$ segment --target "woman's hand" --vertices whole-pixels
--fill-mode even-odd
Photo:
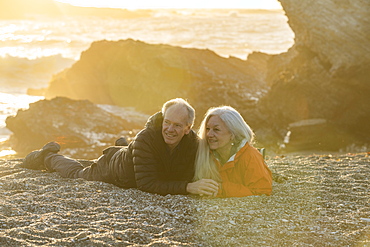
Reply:
[[[203,196],[216,196],[218,192],[219,186],[219,184],[215,181],[211,179],[202,179],[195,182],[189,183],[188,184],[186,190],[191,194],[197,194]]]

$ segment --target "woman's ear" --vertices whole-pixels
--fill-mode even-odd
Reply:
[[[235,142],[235,135],[233,134],[232,133],[230,138],[231,142]]]

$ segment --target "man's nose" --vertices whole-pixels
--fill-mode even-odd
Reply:
[[[171,123],[168,127],[168,131],[173,131],[174,129],[174,125],[172,124]]]
[[[214,134],[212,130],[208,130],[210,131],[207,131],[206,136],[213,136],[213,134]]]

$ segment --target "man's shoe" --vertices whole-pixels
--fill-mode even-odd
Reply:
[[[41,170],[46,169],[44,163],[44,159],[46,155],[50,152],[57,153],[60,151],[60,146],[58,143],[54,142],[48,142],[43,148],[39,150],[33,151],[27,155],[24,159],[22,164],[21,167],[29,169]]]

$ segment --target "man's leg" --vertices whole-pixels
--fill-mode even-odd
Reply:
[[[23,163],[19,166],[28,169],[56,171],[63,177],[68,178],[83,178],[87,180],[106,181],[108,174],[108,169],[103,169],[109,165],[105,165],[105,155],[102,155],[97,162],[86,168],[78,161],[56,153],[60,152],[60,145],[55,142],[48,142],[42,149],[34,151],[30,153],[24,158]]]
[[[22,167],[30,169],[36,169],[40,170],[45,169],[58,172],[62,177],[69,178],[83,178],[87,180],[94,181],[101,181],[109,183],[114,183],[115,179],[112,177],[109,165],[109,161],[112,156],[123,147],[110,147],[103,151],[103,155],[99,157],[99,159],[91,165],[87,167],[85,167],[78,161],[59,154],[56,154],[61,150],[59,144],[54,142],[50,142],[41,149],[32,152],[26,156],[21,166]]]
[[[69,178],[76,178],[80,177],[78,175],[80,171],[84,169],[84,168],[81,163],[74,159],[72,159],[62,155],[54,153],[48,153],[45,158],[44,160],[44,164],[47,170],[51,172],[57,171],[62,177]]]
[[[98,181],[109,182],[111,181],[108,166],[105,155],[100,156],[98,160],[89,166],[85,167],[78,161],[74,159],[69,158],[65,156],[53,153],[49,153],[45,158],[45,165],[48,171],[55,171],[59,173],[62,177],[69,178],[82,178],[86,180],[93,181]]]

